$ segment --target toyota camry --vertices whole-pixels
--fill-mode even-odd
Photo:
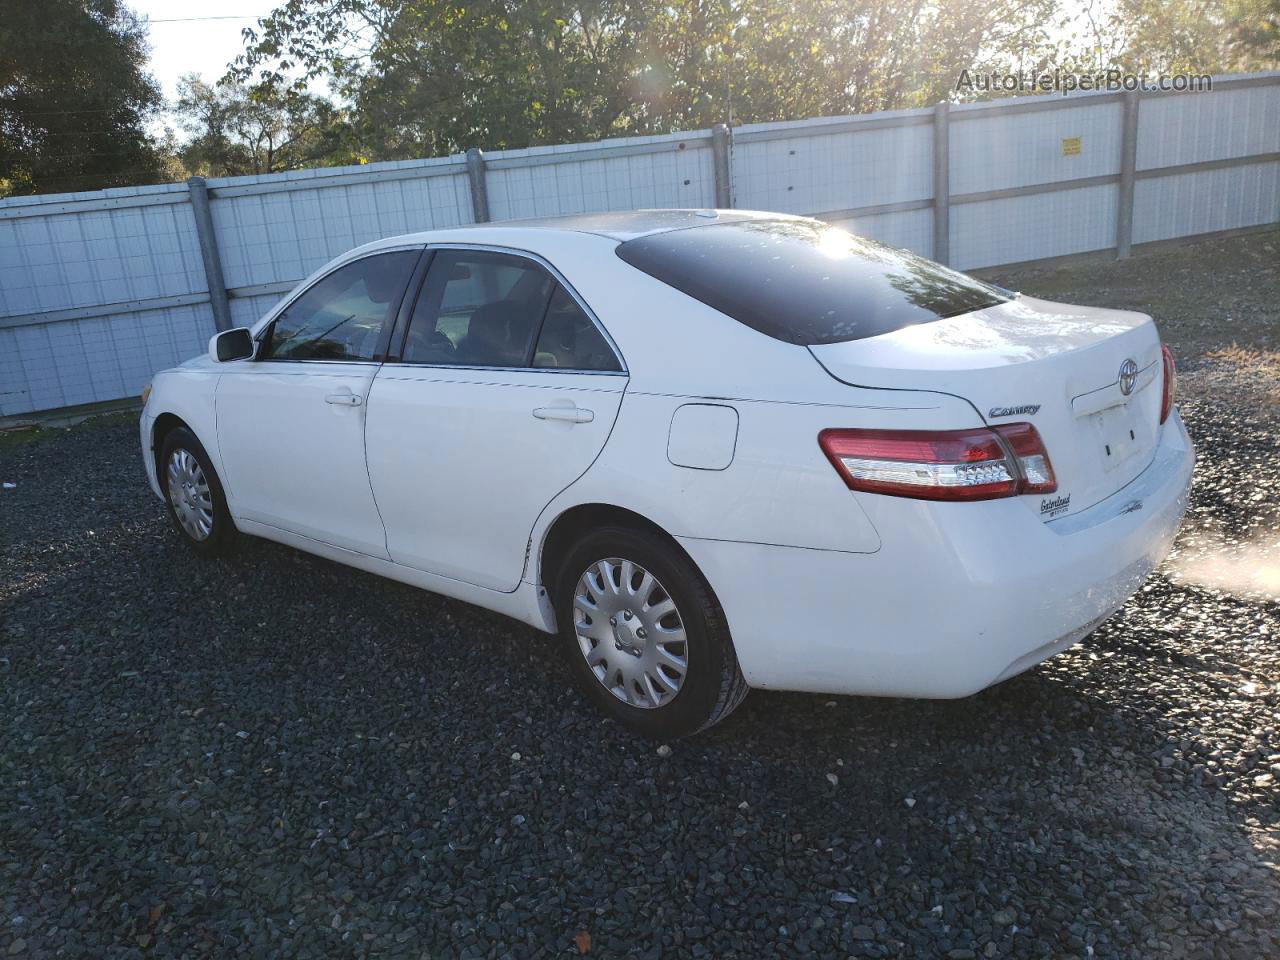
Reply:
[[[605,712],[648,737],[689,735],[728,716],[750,688],[954,699],[1007,679],[1076,643],[1124,604],[1167,551],[1185,509],[1194,453],[1175,406],[1175,365],[1148,315],[1036,300],[811,219],[769,213],[665,210],[578,216],[437,230],[369,243],[323,266],[252,326],[215,334],[205,355],[158,374],[148,389],[140,426],[146,473],[183,539],[200,555],[223,551],[239,534],[255,535],[497,611],[555,635],[584,693]]]

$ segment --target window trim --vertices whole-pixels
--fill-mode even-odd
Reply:
[[[286,299],[277,304],[261,323],[253,338],[255,343],[255,353],[250,363],[263,363],[342,364],[382,364],[387,354],[390,338],[398,324],[405,303],[418,280],[420,270],[425,277],[424,262],[430,260],[429,251],[422,243],[411,243],[373,250],[341,261]],[[346,359],[259,357],[258,353],[280,316],[316,286],[340,270],[358,262],[377,256],[404,252],[418,252],[418,258],[410,270],[407,283],[394,312],[379,334],[373,358],[368,359]]]
[[[425,287],[429,266],[424,270],[410,301],[407,290],[401,313],[391,337],[398,347],[393,351],[389,342],[383,363],[403,368],[418,368],[452,370],[507,371],[558,374],[582,374],[629,377],[629,369],[620,349],[596,314],[555,266],[539,254],[523,249],[498,245],[450,242],[427,243],[425,251],[433,262],[435,253],[444,250],[499,253],[529,260],[546,269],[574,300],[604,339],[619,365],[620,370],[598,370],[552,367],[534,367],[530,364],[517,366],[434,363],[402,360],[400,356],[417,301]],[[538,332],[533,341],[534,350],[541,333],[541,320]]]

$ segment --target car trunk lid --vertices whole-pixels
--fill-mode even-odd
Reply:
[[[877,337],[809,347],[816,359],[834,378],[856,386],[937,391],[967,399],[987,424],[1027,421],[1035,425],[1046,445],[1057,479],[1056,493],[1023,497],[1045,522],[1084,510],[1126,486],[1151,463],[1157,444],[1161,397],[1162,368],[1159,339],[1150,317],[1139,313],[1061,304],[1021,296],[978,311],[907,327]]]

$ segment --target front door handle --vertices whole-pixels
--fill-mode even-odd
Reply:
[[[594,420],[594,411],[574,406],[553,406],[536,408],[532,412],[534,417],[545,420],[556,420],[574,423],[586,423]]]
[[[362,397],[358,395],[348,392],[325,395],[325,403],[349,406],[358,406],[362,404]]]

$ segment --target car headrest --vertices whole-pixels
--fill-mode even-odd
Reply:
[[[499,345],[508,345],[511,339],[510,334],[511,321],[521,306],[516,300],[501,300],[481,306],[472,313],[467,332],[468,337],[475,337]]]
[[[369,269],[364,276],[366,290],[373,303],[387,304],[399,294],[406,278],[401,264],[397,264],[395,257],[375,257]]]

